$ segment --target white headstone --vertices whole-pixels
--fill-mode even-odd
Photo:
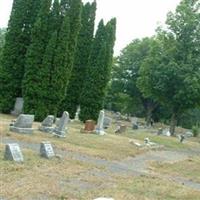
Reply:
[[[32,126],[34,119],[34,115],[30,115],[20,114],[16,121],[13,123],[14,124],[10,126],[10,131],[16,132],[18,133],[22,133],[29,134],[33,133],[33,129]]]
[[[24,102],[22,97],[17,97],[16,100],[14,107],[14,110],[10,112],[12,113],[10,114],[16,115],[20,115],[23,111],[23,106]]]
[[[4,158],[7,160],[15,161],[18,162],[22,162],[24,161],[23,156],[20,149],[19,145],[17,143],[13,143],[11,144],[7,144],[5,150]]]
[[[74,120],[77,121],[79,121],[80,108],[80,106],[78,106],[77,111],[75,115],[75,116]]]
[[[59,122],[54,130],[53,129],[54,135],[55,135],[59,137],[65,137],[66,129],[67,125],[69,121],[69,113],[65,111],[64,111],[62,116],[59,121]]]
[[[47,142],[42,142],[40,146],[40,154],[41,156],[49,159],[50,158],[54,157],[55,155],[53,148],[50,142],[46,141]]]
[[[105,114],[103,110],[101,110],[99,114],[98,120],[96,128],[96,133],[100,135],[105,135],[104,128],[103,126]]]

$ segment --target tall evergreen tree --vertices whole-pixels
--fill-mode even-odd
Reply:
[[[106,92],[106,87],[108,83],[110,76],[112,62],[114,42],[115,41],[116,23],[116,19],[112,19],[105,27],[102,19],[99,24],[97,32],[92,46],[91,53],[89,60],[89,63],[83,89],[81,96],[81,100],[80,105],[81,106],[80,119],[83,121],[90,119],[97,120],[99,112],[103,107],[104,99]]]
[[[63,94],[62,92],[62,98],[58,100],[61,100],[59,108],[59,114],[61,114],[65,109],[65,102],[64,100],[66,95],[66,91],[68,86],[69,80],[71,76],[71,72],[73,68],[75,53],[76,48],[77,46],[77,42],[78,36],[81,26],[81,19],[82,5],[81,0],[75,0],[71,1],[67,0],[63,0],[63,2],[69,2],[69,6],[62,4],[62,0],[61,3],[61,10],[63,6],[68,12],[69,10],[69,24],[70,30],[69,35],[68,50],[65,58],[67,75],[65,82],[63,82],[65,90]]]
[[[30,36],[31,30],[36,19],[41,0],[14,0],[11,14],[6,35],[5,41],[5,45],[3,50],[1,70],[0,77],[0,110],[4,112],[10,112],[13,106],[16,97],[22,96],[22,90],[21,86],[22,80],[24,73],[25,57],[27,49],[30,44]]]
[[[43,0],[41,4],[41,8],[39,12],[37,20],[33,28],[31,38],[31,44],[28,50],[27,55],[23,85],[24,109],[25,113],[35,114],[37,120],[43,119],[48,112],[45,103],[45,97],[47,96],[48,86],[48,65],[43,65],[43,57],[49,38],[49,18],[50,14],[51,0]]]
[[[96,9],[96,2],[91,3],[93,4],[88,3],[84,5],[83,6],[82,10],[81,25],[81,29],[78,38],[77,48],[76,50],[74,64],[71,77],[69,83],[67,90],[67,94],[65,99],[64,102],[64,107],[70,114],[70,118],[74,118],[77,108],[80,102],[80,96],[82,89],[82,84],[84,81],[85,77],[85,73],[88,63],[88,61],[90,53],[94,30],[95,17]]]

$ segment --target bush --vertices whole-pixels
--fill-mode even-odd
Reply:
[[[192,132],[195,138],[196,137],[198,136],[200,131],[198,126],[193,126],[192,128]]]

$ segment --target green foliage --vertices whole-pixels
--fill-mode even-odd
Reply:
[[[146,117],[150,120],[153,111],[157,106],[157,104],[149,98],[144,98],[142,94],[137,86],[137,80],[139,76],[139,70],[144,60],[148,57],[151,46],[153,42],[153,38],[145,38],[140,40],[138,39],[135,40],[122,50],[121,55],[116,59],[116,63],[113,69],[111,87],[110,94],[113,98],[112,104],[116,107],[116,101],[122,101],[120,107],[117,107],[118,111],[124,112],[124,110],[133,115],[142,116],[146,115]],[[121,98],[122,96],[126,96],[126,98]],[[123,110],[120,108],[123,107]]]
[[[24,108],[25,113],[35,114],[37,120],[43,119],[48,112],[45,101],[45,97],[47,96],[48,86],[48,66],[43,65],[43,57],[49,38],[49,16],[51,4],[51,0],[43,0],[41,4],[41,8],[36,22],[33,28],[31,38],[31,44],[28,50],[25,69],[25,73],[23,81],[23,86]]]
[[[197,126],[193,126],[192,128],[192,132],[195,138],[196,137],[198,136],[200,132],[200,128]]]
[[[29,48],[27,56],[26,71],[23,82],[24,94],[24,108],[25,112],[35,114],[36,120],[43,120],[47,114],[55,114],[56,116],[60,104],[65,96],[67,84],[69,80],[73,63],[75,47],[80,25],[81,1],[77,0],[66,2],[62,1],[62,4],[59,4],[59,1],[55,1],[51,10],[51,0],[47,0],[42,2],[41,10],[32,32],[32,42]]]
[[[200,49],[200,37],[199,33],[200,29],[199,19],[200,21],[199,6],[197,6],[198,1],[193,1],[183,0],[177,8],[175,13],[169,13],[167,21],[167,30],[160,30],[157,37],[152,45],[151,51],[148,57],[143,64],[140,70],[141,77],[138,82],[139,87],[146,97],[150,97],[167,107],[168,107],[172,114],[170,131],[173,135],[175,126],[178,116],[184,112],[187,109],[193,108],[199,104],[200,104],[200,78],[199,67],[200,61],[199,57]]]
[[[0,51],[1,51],[3,47],[5,42],[5,38],[6,30],[5,28],[0,28]]]
[[[2,51],[4,46],[5,40],[6,29],[4,28],[0,28],[0,69],[1,67],[1,63]]]
[[[87,68],[85,80],[81,97],[80,108],[81,106],[80,119],[83,121],[90,119],[97,120],[99,112],[103,107],[104,100],[106,93],[106,88],[109,81],[110,77],[112,62],[113,50],[115,38],[116,21],[117,20],[113,19],[104,26],[103,20],[100,21],[92,47],[89,62],[88,68]]]
[[[77,107],[80,103],[80,97],[82,90],[83,83],[85,79],[86,73],[86,69],[88,65],[88,61],[90,53],[92,41],[93,39],[94,26],[95,18],[96,6],[96,2],[92,3],[92,4],[88,3],[84,5],[83,4],[82,10],[81,25],[81,29],[78,38],[77,46],[75,56],[73,68],[71,76],[67,90],[67,94],[63,103],[64,108],[70,113],[70,118],[74,118],[76,113]]]
[[[0,76],[0,110],[4,112],[8,112],[9,113],[13,106],[16,97],[22,97],[22,90],[21,86],[24,73],[25,57],[27,49],[30,44],[30,33],[38,13],[38,9],[40,5],[40,0],[14,0],[11,14],[5,39],[5,45],[3,49],[2,60],[2,64]]]

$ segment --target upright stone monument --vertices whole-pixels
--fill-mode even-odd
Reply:
[[[80,106],[78,106],[77,111],[75,115],[75,116],[74,120],[77,121],[79,121],[79,116],[80,110]]]
[[[40,131],[50,133],[53,131],[54,127],[53,126],[54,120],[54,116],[52,115],[48,115],[43,121],[40,127],[39,128]]]
[[[65,111],[64,111],[62,116],[59,121],[59,122],[53,131],[53,134],[59,137],[65,137],[66,129],[67,125],[69,121],[69,113]]]
[[[105,114],[103,110],[101,110],[99,114],[98,120],[96,128],[96,133],[100,135],[105,135],[105,132],[103,126]]]
[[[10,126],[10,131],[20,133],[28,134],[32,134],[33,132],[32,124],[33,124],[34,119],[34,115],[32,115],[20,114],[16,121]]]
[[[40,153],[41,157],[43,157],[49,159],[55,156],[55,154],[52,146],[50,142],[46,141],[47,142],[42,142],[40,145]]]
[[[17,115],[17,116],[21,114],[23,111],[23,106],[24,102],[22,97],[17,97],[16,100],[14,107],[14,110],[12,111],[11,112],[12,115]]]
[[[23,156],[20,149],[19,145],[17,143],[14,143],[10,144],[6,144],[4,158],[5,160],[9,160],[17,162],[22,162],[24,161]]]

